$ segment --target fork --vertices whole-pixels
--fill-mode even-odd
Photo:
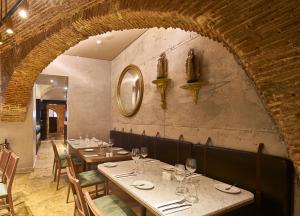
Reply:
[[[233,184],[231,185],[226,188],[225,189],[225,190],[229,190],[233,187],[237,185],[235,184]]]
[[[186,201],[186,200],[184,197],[182,200],[175,202],[173,202],[166,204],[158,206],[157,208],[160,208],[165,207],[170,205],[179,204],[180,205],[185,203]]]

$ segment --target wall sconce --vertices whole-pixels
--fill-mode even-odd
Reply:
[[[13,29],[13,21],[11,17],[9,17],[5,24],[6,28],[6,33],[11,34],[15,33],[14,32]]]
[[[21,6],[20,5],[19,15],[21,18],[26,19],[28,17],[28,13],[29,5],[27,0],[23,0]]]

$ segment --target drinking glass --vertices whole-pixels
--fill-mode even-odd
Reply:
[[[191,203],[195,203],[198,202],[199,198],[198,200],[197,185],[197,183],[192,182],[194,181],[189,181],[191,182],[187,185],[187,193],[186,200]]]
[[[148,148],[146,147],[141,147],[141,156],[145,159],[148,155]]]
[[[197,168],[197,164],[195,159],[193,158],[187,158],[186,161],[186,169],[191,173],[189,174],[193,174],[196,170]]]
[[[135,173],[137,173],[138,169],[138,167],[137,162],[140,157],[140,149],[138,148],[133,148],[131,154],[133,161],[134,159],[135,167]]]
[[[98,156],[99,155],[103,155],[104,151],[103,153],[103,141],[100,140],[98,143],[99,145],[98,144],[99,150]]]
[[[180,164],[176,164],[174,170],[174,175],[177,180],[178,181],[180,182],[178,187],[176,189],[176,194],[179,195],[184,195],[185,193],[185,189],[186,189],[182,184],[182,182],[185,178],[186,173],[184,165]]]

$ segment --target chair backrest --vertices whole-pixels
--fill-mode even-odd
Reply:
[[[14,178],[16,171],[17,166],[19,159],[19,157],[13,152],[11,152],[7,165],[4,175],[5,177],[5,181],[7,185],[7,189],[8,193],[11,193],[11,190]]]
[[[66,157],[68,166],[70,170],[72,176],[77,177],[76,174],[74,162],[73,163],[72,156],[71,155],[67,155]]]
[[[61,162],[59,156],[57,146],[53,140],[51,140],[52,148],[53,146],[54,155],[56,162],[59,166],[61,166]]]
[[[1,154],[0,163],[0,170],[3,174],[6,168],[7,164],[7,163],[9,159],[11,153],[12,152],[6,149],[3,149]]]
[[[85,191],[84,193],[87,204],[87,205],[93,214],[95,216],[103,216],[103,214],[101,214],[100,210],[97,208],[92,199],[89,193],[87,192],[89,191]]]
[[[79,180],[75,178],[75,177],[72,173],[69,166],[66,169],[68,177],[73,193],[75,192],[74,197],[76,206],[78,211],[81,216],[89,216],[89,213],[87,207],[82,190],[82,189],[80,186]]]

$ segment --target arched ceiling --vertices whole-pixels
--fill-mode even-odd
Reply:
[[[234,56],[254,83],[267,109],[279,128],[292,158],[300,166],[294,152],[300,150],[300,1],[292,0],[188,0],[97,0],[73,0],[30,0],[30,18],[26,21],[22,21],[14,17],[16,34],[12,37],[7,37],[1,49],[2,71],[6,85],[4,100],[7,107],[17,106],[22,108],[26,107],[31,97],[31,89],[36,78],[43,69],[60,54],[70,47],[89,36],[109,31],[136,28],[161,27],[167,28],[172,27],[196,32],[202,35],[223,43]],[[11,121],[21,119],[11,117]]]

